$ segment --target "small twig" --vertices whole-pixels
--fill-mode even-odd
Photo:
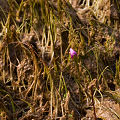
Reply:
[[[95,108],[95,105],[93,95],[93,87],[92,85],[91,89],[92,101],[94,113],[94,119],[97,120]]]

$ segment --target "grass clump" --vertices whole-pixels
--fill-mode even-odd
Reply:
[[[7,10],[1,6],[1,11],[0,22],[1,26],[0,37],[0,97],[0,118],[13,120],[14,119],[22,120],[27,119],[34,119],[38,120],[47,119],[71,119],[75,120],[80,119],[106,119],[112,116],[116,119],[119,119],[119,111],[117,111],[120,97],[118,93],[120,83],[119,76],[119,16],[119,2],[107,0],[103,2],[102,0],[81,0],[76,2],[67,0],[20,0],[22,1],[14,0],[8,0],[6,3]],[[71,47],[75,54],[71,59],[70,53],[69,53]],[[116,15],[112,15],[113,8],[116,10]],[[114,108],[108,109],[111,105],[112,103]],[[104,7],[105,3],[107,7]],[[112,4],[114,7],[110,7]],[[4,2],[0,4],[5,4]]]

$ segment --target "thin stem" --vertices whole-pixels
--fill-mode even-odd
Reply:
[[[92,85],[91,89],[92,101],[94,113],[94,119],[97,120],[95,108],[95,104],[93,94],[93,87]]]

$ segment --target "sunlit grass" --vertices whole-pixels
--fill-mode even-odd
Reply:
[[[87,0],[79,1],[81,9],[85,10],[89,8],[88,15],[84,13],[86,21],[85,22],[81,20],[82,16],[77,13],[79,9],[74,10],[68,1],[58,0],[55,2],[48,0],[28,0],[19,2],[16,0],[8,1],[9,9],[8,14],[1,8],[5,18],[0,21],[1,27],[2,25],[0,48],[0,59],[1,63],[0,72],[0,79],[2,82],[0,88],[0,96],[7,104],[3,103],[3,109],[0,109],[0,118],[21,119],[28,119],[36,115],[36,119],[59,119],[57,118],[75,119],[76,115],[80,119],[85,116],[85,113],[89,107],[93,112],[93,118],[98,119],[96,106],[101,103],[106,95],[115,101],[119,103],[120,96],[115,93],[111,92],[111,89],[108,84],[110,82],[115,85],[115,87],[119,88],[120,82],[119,70],[120,64],[120,60],[113,57],[114,55],[114,50],[117,38],[114,29],[118,28],[118,24],[110,22],[110,17],[103,13],[99,8],[103,0],[92,0],[94,1]],[[71,47],[75,54],[71,57],[69,52]],[[7,108],[8,101],[11,101],[11,108]],[[119,118],[118,114],[113,111],[111,112]],[[2,85],[5,85],[6,90],[3,90]],[[119,2],[116,1],[119,10]],[[113,27],[109,25],[113,23]],[[111,66],[110,60],[113,62]],[[11,115],[7,113],[10,111]]]

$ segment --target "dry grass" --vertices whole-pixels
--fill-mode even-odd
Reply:
[[[58,119],[63,120],[77,120],[98,119],[102,120],[110,118],[120,119],[119,113],[118,109],[120,108],[116,105],[120,103],[119,87],[120,83],[120,60],[119,56],[120,48],[119,50],[120,45],[119,41],[120,35],[119,23],[120,21],[119,17],[120,5],[119,1],[101,0],[78,0],[74,1],[64,0],[11,0],[7,0],[6,3],[7,10],[1,6],[0,17],[1,21],[0,41],[0,119],[3,120],[44,120]],[[71,59],[69,52],[69,48],[73,48],[77,53],[77,58]],[[114,103],[114,107],[109,109],[112,103]],[[106,110],[106,115],[102,113]],[[1,5],[6,4],[1,2]],[[103,102],[105,98],[106,102]]]

